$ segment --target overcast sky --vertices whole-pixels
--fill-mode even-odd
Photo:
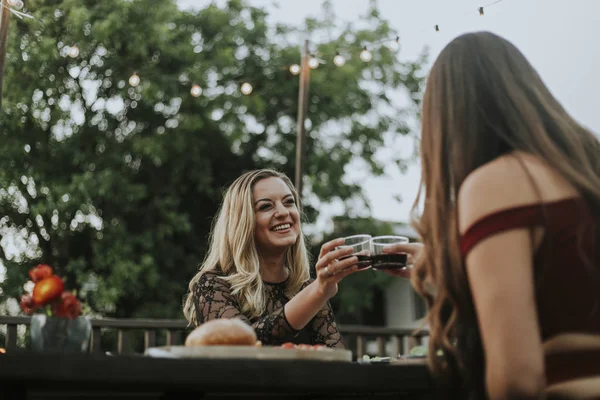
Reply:
[[[445,45],[455,37],[469,31],[488,30],[511,40],[529,59],[558,99],[577,120],[595,132],[600,134],[600,43],[600,0],[506,0],[485,9],[485,16],[479,17],[477,8],[493,2],[493,0],[480,1],[476,0],[378,0],[379,9],[401,36],[401,56],[412,60],[427,45],[430,50],[430,64]],[[408,221],[409,211],[416,193],[419,180],[419,165],[414,165],[403,177],[390,168],[388,177],[367,179],[366,188],[372,203],[374,218]],[[305,17],[321,13],[322,0],[278,0],[279,7],[273,7],[273,0],[248,0],[251,5],[267,7],[272,22],[300,24]],[[343,21],[356,21],[368,6],[369,0],[332,0],[336,14]],[[202,0],[180,0],[181,7],[204,7],[209,1]],[[394,194],[400,192],[404,200],[401,204],[394,200]],[[437,23],[441,28],[437,33],[433,28]]]

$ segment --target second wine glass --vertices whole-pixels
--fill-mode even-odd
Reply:
[[[380,236],[372,238],[372,251],[371,256],[373,269],[379,270],[388,269],[402,269],[406,267],[407,258],[407,254],[395,254],[385,253],[384,250],[387,246],[395,244],[405,244],[409,243],[409,238],[402,236]]]

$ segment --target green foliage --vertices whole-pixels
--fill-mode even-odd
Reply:
[[[8,270],[0,288],[9,297],[21,295],[29,267],[38,262],[50,263],[86,300],[95,312],[118,317],[181,317],[180,304],[188,282],[202,259],[212,218],[221,199],[221,189],[241,173],[257,167],[275,167],[293,177],[298,80],[284,68],[299,61],[300,35],[310,31],[320,38],[323,28],[331,32],[331,24],[308,20],[304,28],[267,25],[266,11],[232,0],[225,9],[212,5],[196,12],[180,11],[173,0],[28,0],[27,6],[34,20],[11,20],[2,113],[0,119],[0,260]],[[402,62],[384,46],[373,46],[373,62],[364,63],[356,56],[364,44],[395,36],[387,22],[373,12],[365,18],[366,28],[345,27],[313,48],[317,55],[333,55],[338,49],[354,56],[340,69],[329,60],[311,73],[305,195],[312,195],[306,211],[311,219],[317,216],[317,204],[338,199],[348,206],[365,197],[359,184],[342,179],[351,159],[362,158],[376,175],[384,168],[372,157],[384,142],[384,132],[409,134],[407,122],[398,116],[414,113],[422,83],[421,60]],[[415,103],[406,110],[400,109],[389,100],[388,91],[404,88]],[[247,80],[255,88],[250,96],[240,95],[239,85]],[[193,82],[205,89],[202,96],[194,99],[189,90]],[[135,70],[142,79],[135,89],[126,83]],[[75,60],[67,56],[68,47],[76,43],[81,53]]]

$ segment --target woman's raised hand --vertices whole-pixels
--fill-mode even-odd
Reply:
[[[337,284],[345,277],[357,271],[358,268],[357,263],[358,260],[356,256],[351,256],[354,250],[350,247],[341,248],[336,250],[336,247],[343,245],[345,241],[344,238],[338,238],[323,244],[320,251],[319,258],[316,264],[317,281],[323,294],[330,298],[337,294]]]
[[[388,269],[382,271],[388,274],[388,275],[410,279],[411,273],[411,266],[423,249],[423,245],[420,243],[406,243],[404,244],[393,244],[385,247],[383,250],[384,253],[389,254],[402,253],[407,254],[407,267],[402,269]]]

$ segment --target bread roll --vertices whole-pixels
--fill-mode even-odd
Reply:
[[[200,346],[223,345],[249,345],[254,346],[257,341],[257,337],[252,327],[238,319],[217,319],[208,321],[193,330],[187,337],[185,342],[185,346]]]

